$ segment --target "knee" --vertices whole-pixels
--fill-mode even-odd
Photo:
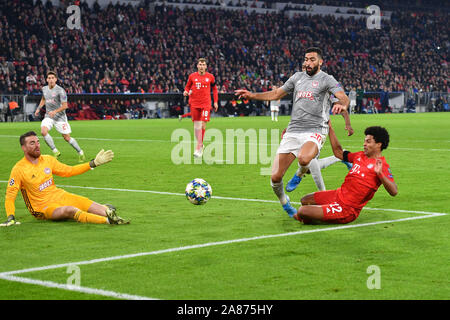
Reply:
[[[309,165],[310,161],[312,160],[309,156],[299,155],[298,157],[298,161],[301,166],[305,166]]]
[[[78,208],[71,206],[66,206],[64,207],[63,208],[63,217],[67,219],[72,219],[77,211],[78,211]]]
[[[70,141],[70,135],[63,135],[64,140],[68,142]]]
[[[282,180],[283,176],[279,173],[272,173],[271,178],[271,182],[276,183],[280,183]]]

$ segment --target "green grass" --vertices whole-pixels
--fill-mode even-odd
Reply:
[[[347,138],[342,117],[332,117],[341,144],[350,151],[361,151],[365,127],[380,124],[389,130],[391,138],[389,148],[384,152],[399,188],[399,195],[392,199],[382,186],[357,220],[341,229],[324,224],[306,226],[288,218],[278,203],[231,200],[220,197],[276,200],[269,183],[269,175],[261,175],[261,169],[270,168],[270,163],[249,164],[248,149],[245,163],[237,164],[236,154],[233,161],[196,164],[189,155],[190,164],[174,164],[171,157],[174,147],[190,146],[171,141],[172,133],[181,128],[192,134],[192,121],[184,120],[180,123],[176,120],[71,121],[73,133],[90,160],[102,148],[114,150],[116,156],[111,163],[79,176],[68,178],[55,177],[56,184],[71,192],[88,197],[100,203],[113,203],[122,217],[131,219],[131,224],[126,226],[90,225],[71,222],[36,221],[27,211],[20,194],[16,200],[16,214],[22,225],[0,229],[0,273],[10,271],[163,250],[204,244],[208,246],[87,264],[79,264],[82,287],[161,299],[207,299],[212,300],[233,299],[280,300],[329,299],[448,299],[450,295],[448,269],[450,255],[449,222],[449,166],[450,160],[449,113],[422,114],[355,115],[351,118],[355,134]],[[0,185],[1,219],[6,219],[3,204],[7,181],[12,167],[23,155],[17,136],[31,129],[39,132],[40,124],[36,122],[23,123],[0,123]],[[112,299],[106,296],[78,292],[0,279],[0,299]],[[269,117],[250,117],[246,118],[213,118],[206,128],[221,130],[207,132],[210,147],[220,136],[232,147],[234,141],[226,140],[228,129],[269,129],[284,129],[290,117],[281,117],[278,123],[271,122]],[[205,178],[213,187],[213,198],[204,206],[193,206],[181,194],[189,181],[197,177]],[[70,276],[65,267],[16,274],[20,277],[65,284]],[[347,172],[346,167],[339,163],[322,171],[327,190],[340,186]],[[62,154],[60,161],[73,165],[77,163],[77,153],[52,130],[55,142]],[[381,288],[369,290],[367,267],[377,265],[381,273]],[[303,195],[317,190],[309,176],[290,197],[297,203]],[[395,221],[401,219],[427,216],[410,211],[436,212],[448,214],[415,220]],[[223,154],[222,160],[230,160],[226,145],[214,155]],[[253,237],[291,233],[297,234],[248,240]],[[331,155],[331,149],[327,141],[321,156]],[[285,184],[296,170],[294,164],[286,174]],[[42,138],[41,153],[51,153]],[[166,192],[170,194],[132,191],[133,190]],[[248,239],[233,243],[220,241]]]

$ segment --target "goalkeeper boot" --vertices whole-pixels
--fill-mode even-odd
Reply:
[[[109,224],[114,224],[118,225],[125,224],[129,224],[130,222],[131,221],[126,221],[120,217],[116,214],[116,209],[113,205],[107,204],[104,205],[107,207],[106,212],[105,210],[108,220]]]
[[[290,202],[290,198],[286,195],[287,202],[285,203],[287,204],[282,205],[283,208],[291,218],[297,213],[297,210],[292,206]]]
[[[286,185],[286,190],[287,192],[291,192],[296,189],[300,182],[301,182],[302,178],[302,177],[297,176],[297,174],[294,174],[294,175],[291,179]]]
[[[57,158],[61,155],[60,151],[56,149],[55,149],[53,150],[52,150],[54,157]]]

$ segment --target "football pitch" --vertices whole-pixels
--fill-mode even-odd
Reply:
[[[16,216],[22,224],[0,229],[0,299],[151,299],[174,300],[382,300],[403,299],[412,300],[449,300],[450,222],[450,113],[351,115],[355,135],[347,137],[342,116],[332,116],[333,125],[343,147],[350,151],[362,151],[364,128],[374,125],[386,126],[390,134],[390,145],[383,153],[391,167],[400,194],[390,197],[382,186],[354,222],[346,225],[304,225],[288,217],[279,204],[270,186],[270,162],[278,145],[280,132],[287,126],[290,117],[280,117],[277,123],[267,117],[214,118],[207,124],[205,158],[202,162],[193,158],[193,128],[191,120],[163,119],[103,121],[71,121],[72,133],[90,160],[102,149],[112,149],[116,155],[112,162],[81,175],[68,178],[54,177],[57,186],[100,203],[111,203],[117,207],[119,216],[132,220],[130,225],[117,226],[43,221],[31,217],[19,193],[16,200]],[[39,122],[21,123],[0,123],[0,218],[6,220],[4,205],[5,192],[11,169],[23,156],[18,136],[33,129],[41,139],[41,153],[51,153],[41,136]],[[203,178],[212,186],[213,196],[204,206],[195,206],[187,201],[184,192],[187,183],[195,178]],[[321,171],[328,190],[341,186],[347,171],[345,164],[337,163]],[[70,165],[77,165],[77,153],[52,129],[56,145],[62,154],[59,160]],[[317,190],[309,174],[289,197],[297,206],[303,195]],[[285,185],[297,168],[294,162],[284,178]],[[332,154],[328,140],[320,155],[324,157]]]

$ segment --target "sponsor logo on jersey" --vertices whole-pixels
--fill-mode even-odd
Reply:
[[[46,181],[39,186],[39,191],[42,191],[53,184],[53,180],[51,177],[50,179]]]
[[[311,100],[311,101],[314,100],[314,97],[312,92],[310,91],[301,91],[297,92],[296,100],[297,99],[303,99],[303,98]]]

